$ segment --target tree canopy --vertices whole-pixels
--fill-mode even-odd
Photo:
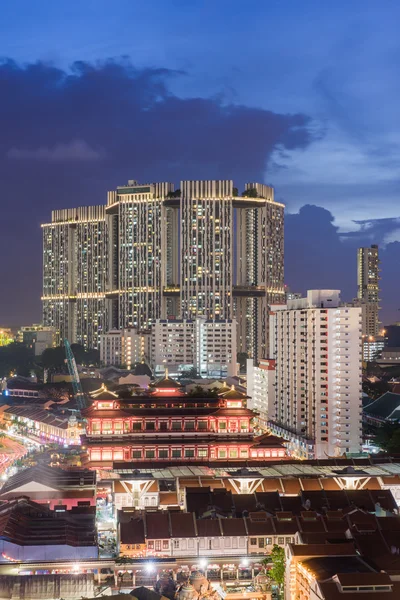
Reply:
[[[274,544],[270,555],[266,558],[264,562],[268,564],[272,562],[272,567],[268,571],[268,575],[270,579],[282,588],[284,584],[285,568],[285,552],[283,548],[276,544]]]
[[[13,374],[21,376],[29,377],[31,371],[34,367],[35,363],[35,359],[33,350],[20,343],[15,342],[8,345],[0,347],[0,377],[9,377]]]
[[[65,346],[57,346],[59,347],[45,349],[41,356],[41,363],[44,368],[50,371],[56,371],[67,372],[68,370],[66,360]],[[87,366],[97,366],[100,361],[100,354],[98,350],[94,349],[90,349],[86,350],[81,344],[71,344],[71,349],[74,355],[77,364]]]
[[[381,448],[389,453],[400,453],[400,423],[387,423],[378,429],[375,439],[377,445]]]

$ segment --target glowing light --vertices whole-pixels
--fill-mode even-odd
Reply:
[[[204,569],[206,569],[208,565],[208,564],[207,560],[204,559],[200,561],[200,567]]]
[[[152,573],[154,570],[154,564],[150,562],[145,565],[145,569],[148,573]]]

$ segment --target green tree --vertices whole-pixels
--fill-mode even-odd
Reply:
[[[268,571],[268,575],[273,582],[278,586],[282,592],[284,584],[285,568],[285,552],[283,548],[276,544],[274,544],[270,555],[265,559],[264,564],[268,564],[272,563],[272,567]]]
[[[200,386],[196,386],[195,388],[188,393],[188,397],[191,398],[214,398],[218,397],[218,392],[217,388],[208,389],[204,389]]]
[[[137,363],[134,367],[133,372],[134,370],[134,375],[147,375],[152,378],[152,372],[149,366],[145,363]]]
[[[246,363],[246,362],[249,357],[247,353],[245,352],[238,352],[237,355],[237,361],[240,365],[240,370],[244,372],[246,371],[247,364]]]
[[[185,377],[193,379],[199,378],[199,375],[197,370],[196,367],[192,367],[186,371],[185,372]]]
[[[53,348],[48,348],[44,350],[41,356],[41,361],[43,368],[51,372],[59,371],[66,372],[67,368],[65,351],[64,347],[61,346]]]
[[[247,197],[256,198],[258,197],[258,193],[256,188],[249,188],[242,193],[242,197]]]
[[[12,374],[21,375],[19,376],[29,377],[34,365],[34,355],[33,350],[20,343],[12,343],[6,346],[0,347],[0,377],[8,377]]]
[[[378,429],[375,440],[377,445],[384,450],[389,453],[396,453],[400,452],[400,424],[396,423],[386,423]]]

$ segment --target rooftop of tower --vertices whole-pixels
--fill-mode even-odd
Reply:
[[[123,200],[119,197],[127,195],[131,196],[143,194],[148,194],[155,198],[162,200],[166,206],[178,208],[182,199],[233,199],[234,208],[256,208],[265,205],[265,202],[284,208],[284,204],[274,201],[274,188],[263,183],[253,182],[246,183],[243,192],[236,187],[233,180],[181,180],[179,188],[175,189],[175,184],[170,182],[140,183],[136,180],[128,180],[127,184],[117,186],[116,190],[108,193],[108,209],[119,203],[132,200]],[[141,200],[150,198],[144,198],[138,198]]]

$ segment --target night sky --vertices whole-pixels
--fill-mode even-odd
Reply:
[[[0,121],[1,282],[0,317],[1,326],[27,324],[41,320],[41,222],[49,222],[51,209],[105,203],[107,191],[132,179],[143,181],[173,181],[178,187],[180,179],[233,179],[240,190],[246,181],[262,181],[275,187],[276,199],[286,204],[285,281],[294,292],[319,287],[342,289],[346,301],[356,296],[356,247],[377,242],[381,247],[382,271],[382,316],[385,324],[399,319],[400,231],[400,39],[399,35],[400,5],[397,1],[339,0],[332,2],[288,0],[83,0],[6,0],[1,4]]]

